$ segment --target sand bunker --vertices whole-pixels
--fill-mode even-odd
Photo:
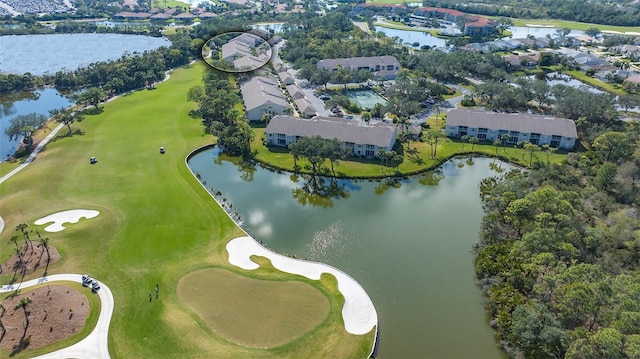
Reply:
[[[338,288],[344,297],[345,301],[342,312],[345,328],[350,334],[362,335],[370,332],[377,323],[377,313],[370,298],[362,287],[352,278],[343,272],[327,265],[290,258],[270,251],[263,247],[251,237],[241,237],[231,240],[226,246],[229,256],[229,262],[233,265],[248,270],[256,269],[260,266],[249,258],[253,255],[269,258],[274,267],[284,272],[301,275],[313,280],[319,280],[322,273],[329,273],[336,277],[338,284]]]
[[[82,218],[90,219],[95,217],[99,215],[99,211],[91,210],[78,209],[76,210],[71,210],[55,213],[39,219],[34,222],[35,225],[42,225],[46,224],[50,222],[54,222],[54,223],[44,228],[45,231],[50,232],[60,232],[66,228],[62,225],[65,223],[76,223]]]

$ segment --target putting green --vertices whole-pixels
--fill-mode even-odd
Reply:
[[[177,287],[178,298],[188,307],[198,314],[213,331],[225,339],[243,346],[258,348],[270,348],[283,345],[305,334],[323,322],[328,316],[330,307],[328,299],[317,289],[306,283],[295,281],[279,281],[261,280],[245,277],[220,268],[208,268],[189,273],[180,280]]]

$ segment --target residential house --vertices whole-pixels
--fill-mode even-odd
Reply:
[[[296,99],[304,98],[305,96],[303,90],[299,87],[293,84],[286,86],[287,91],[291,97],[291,98]]]
[[[465,17],[470,21],[465,23],[464,30],[464,34],[467,36],[476,37],[491,36],[495,31],[495,23],[487,18],[478,16],[470,16]]]
[[[326,59],[318,61],[317,65],[318,69],[325,68],[336,72],[340,67],[347,68],[354,70],[365,70],[373,73],[374,78],[382,78],[388,80],[395,79],[401,67],[399,61],[393,56],[378,56],[374,57],[358,57],[348,58]]]
[[[534,144],[541,145],[547,144],[555,148],[572,149],[578,136],[575,124],[572,120],[547,116],[518,113],[497,113],[489,111],[477,110],[453,109],[447,113],[446,134],[451,137],[467,136],[490,141],[498,139],[505,134],[510,135],[506,143],[514,145],[521,141],[527,141]]]
[[[397,132],[395,126],[360,125],[358,121],[349,120],[340,118],[316,116],[310,119],[302,119],[287,115],[273,117],[265,129],[267,145],[281,146],[285,147],[303,137],[319,136],[325,139],[336,139],[349,148],[354,156],[360,156],[370,158],[376,157],[379,149],[391,150],[396,142]]]
[[[301,98],[294,99],[294,102],[298,110],[298,113],[303,117],[311,117],[317,115],[317,112],[315,108],[305,97],[301,97]]]
[[[295,84],[295,79],[291,74],[286,71],[286,67],[285,66],[285,71],[278,72],[278,76],[279,75],[281,80],[284,85],[291,85]]]
[[[244,33],[233,38],[221,46],[221,58],[226,61],[233,63],[235,69],[240,70],[246,69],[249,70],[254,70],[264,65],[271,58],[271,47],[259,36],[248,33]]]
[[[290,107],[285,95],[282,91],[278,82],[272,78],[259,76],[255,76],[240,85],[240,88],[245,105],[246,115],[249,121],[261,121],[263,116],[266,112],[274,114],[284,114],[286,109]]]

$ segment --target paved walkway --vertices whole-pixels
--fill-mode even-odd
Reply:
[[[110,359],[108,348],[108,334],[109,326],[114,306],[114,301],[111,290],[103,283],[99,281],[101,288],[97,293],[101,301],[101,311],[95,328],[89,335],[79,342],[71,346],[46,354],[31,359],[64,359],[68,358],[91,359]],[[57,274],[31,280],[17,284],[4,286],[0,286],[0,293],[9,292],[18,289],[24,289],[36,285],[58,281],[70,281],[82,283],[82,276],[78,274]],[[87,291],[92,290],[87,287]]]
[[[0,184],[1,184],[8,179],[20,171],[32,162],[36,157],[36,156],[49,141],[65,126],[61,123],[55,127],[47,137],[38,144],[34,150],[25,161],[25,162],[4,176],[0,178]]]

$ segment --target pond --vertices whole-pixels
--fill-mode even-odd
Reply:
[[[315,179],[283,173],[276,173],[257,167],[238,166],[218,157],[217,149],[210,149],[195,155],[189,162],[190,168],[200,175],[207,188],[223,193],[218,197],[230,203],[243,219],[245,230],[266,246],[279,252],[326,263],[344,271],[357,280],[369,294],[378,312],[380,335],[379,358],[466,358],[499,359],[505,357],[496,344],[483,305],[483,297],[474,280],[472,245],[477,241],[483,212],[478,187],[482,179],[496,174],[491,168],[492,159],[475,159],[473,165],[467,165],[465,159],[448,161],[438,172],[408,180],[360,181]],[[324,198],[312,194],[324,193]]]
[[[73,34],[21,35],[0,36],[0,72],[22,74],[28,72],[38,76],[47,73],[53,74],[63,69],[74,70],[80,67],[84,67],[94,62],[100,61],[115,60],[126,54],[140,53],[158,48],[162,46],[170,46],[170,41],[166,38],[137,35],[86,33]]]
[[[401,39],[403,43],[406,43],[410,45],[416,42],[419,43],[419,46],[425,46],[435,47],[446,46],[446,40],[441,38],[436,37],[427,32],[408,30],[404,30],[388,28],[380,26],[375,26],[375,31],[384,33],[388,37],[397,37]]]
[[[387,101],[372,90],[351,90],[344,93],[346,97],[353,101],[356,105],[362,109],[369,110],[373,108],[377,104],[386,105]]]
[[[537,38],[544,37],[547,35],[554,37],[556,37],[558,28],[554,27],[538,26],[513,26],[508,29],[511,33],[511,38],[515,39],[522,38],[527,38],[530,34]],[[584,35],[584,31],[576,30],[572,30],[568,36],[577,36]]]
[[[31,113],[36,113],[48,116],[50,110],[71,106],[72,102],[68,99],[62,96],[56,89],[50,88],[46,88],[31,92],[17,92],[6,94],[0,96],[0,161],[4,160],[8,156],[14,153],[20,139],[9,140],[5,133],[5,129],[9,126],[10,120],[20,115],[25,115]]]

